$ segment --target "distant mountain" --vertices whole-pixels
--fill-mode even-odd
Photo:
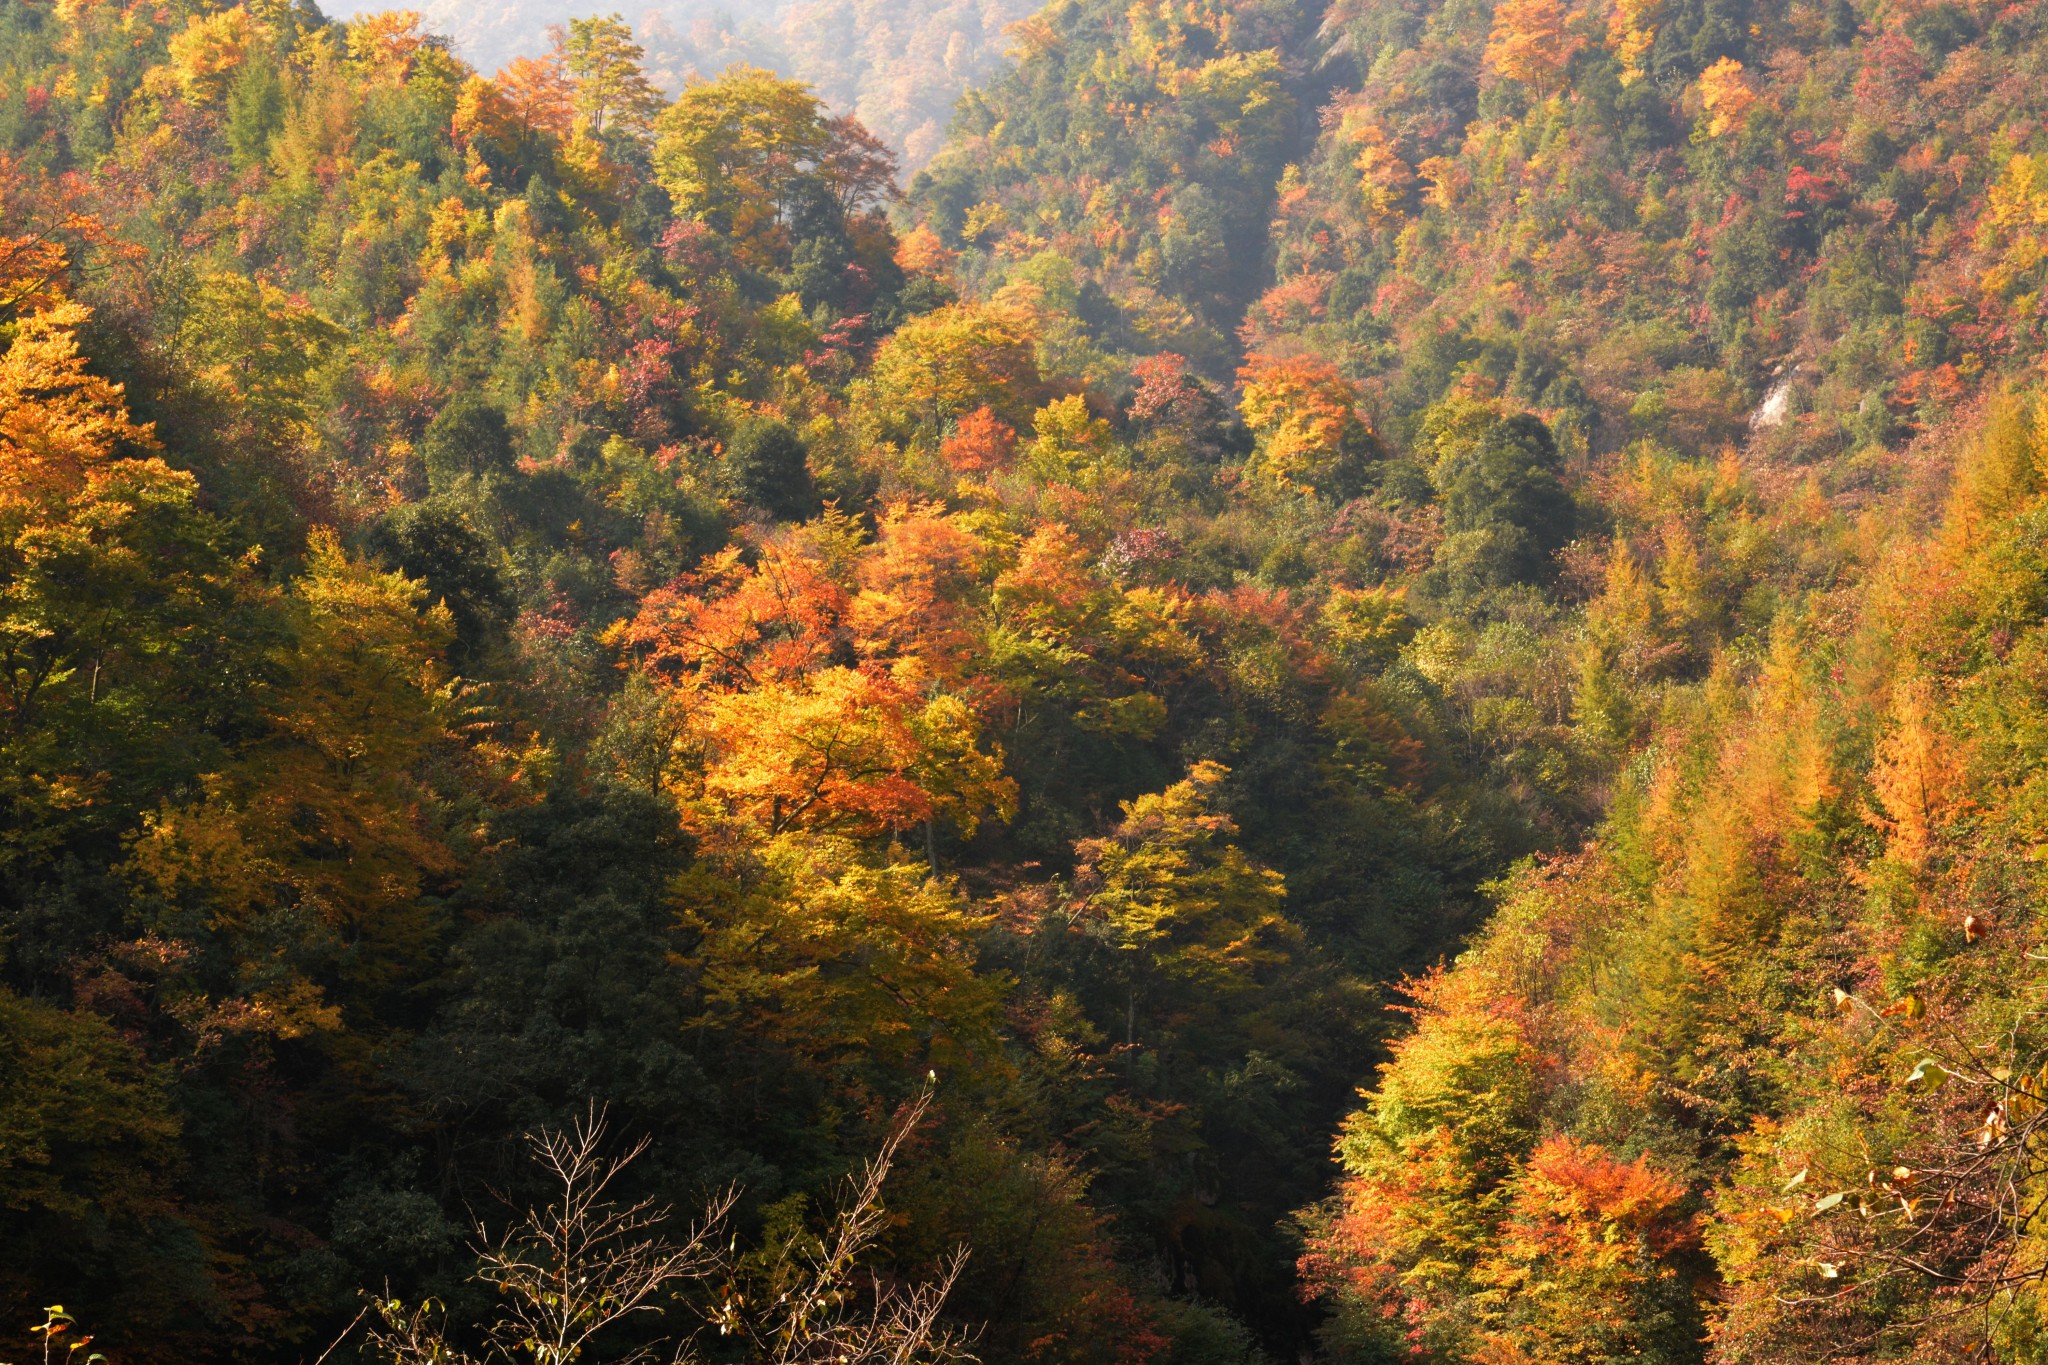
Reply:
[[[956,100],[1001,64],[1008,45],[1004,30],[1037,10],[1039,0],[747,0],[727,5],[698,0],[666,0],[626,13],[647,53],[647,70],[672,92],[696,75],[709,76],[738,61],[758,65],[811,82],[835,108],[853,113],[902,153],[906,171],[921,167],[938,149]],[[463,57],[488,73],[516,56],[534,54],[546,48],[548,27],[606,7],[597,1],[507,0],[481,5],[462,0],[425,0],[419,6],[434,29],[454,39]],[[330,7],[341,16],[385,7],[374,0],[345,1]]]

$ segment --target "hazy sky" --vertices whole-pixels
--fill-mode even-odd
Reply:
[[[473,14],[517,13],[543,27],[569,18],[608,12],[602,0],[593,0],[589,3],[557,3],[551,0],[484,0],[480,3],[449,4],[442,0],[427,0],[426,7],[465,11]],[[651,9],[690,15],[726,15],[739,23],[772,17],[786,7],[786,0],[672,0],[654,5],[617,3],[612,7],[630,19]],[[370,0],[335,0],[320,7],[330,17],[346,17],[384,9],[420,7],[419,0],[391,0],[387,4]]]
[[[487,0],[320,0],[322,11],[337,19],[385,9],[418,8],[426,17],[429,28],[453,39],[461,56],[487,72],[512,57],[537,53],[544,45],[546,28],[572,18],[617,11],[646,39],[649,21],[657,21],[669,31],[687,36],[692,28],[708,20],[712,28],[739,30],[771,27],[790,0],[659,0],[651,5],[643,0]]]
[[[695,77],[711,77],[735,64],[759,66],[810,83],[835,111],[855,115],[898,150],[906,173],[913,172],[938,150],[959,94],[1000,62],[1008,44],[1001,36],[1010,24],[1035,10],[1044,0],[681,0],[317,0],[335,18],[383,9],[418,8],[430,29],[452,40],[460,57],[487,75],[516,57],[544,52],[549,28],[573,18],[616,12],[632,25],[645,51],[644,68],[657,86],[674,95]]]

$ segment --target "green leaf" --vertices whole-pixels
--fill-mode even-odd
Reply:
[[[1841,1204],[1845,1197],[1845,1193],[1837,1192],[1819,1199],[1814,1206],[1814,1212],[1817,1214],[1826,1212]]]

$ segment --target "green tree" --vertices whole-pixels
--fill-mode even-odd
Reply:
[[[245,168],[266,159],[271,138],[283,128],[285,109],[285,88],[276,64],[267,52],[259,48],[249,53],[228,89],[226,133],[237,166]]]
[[[816,171],[834,141],[822,104],[806,85],[754,67],[734,66],[712,81],[690,84],[657,121],[653,157],[658,176],[681,214],[696,217],[751,250],[758,259],[772,259],[785,249],[783,222],[795,186]]]
[[[1550,582],[1556,575],[1555,554],[1573,537],[1577,509],[1562,480],[1562,463],[1548,429],[1536,416],[1520,413],[1502,418],[1458,406],[1455,400],[1436,410],[1425,426],[1439,452],[1431,474],[1444,510],[1445,538],[1432,571],[1438,590],[1464,595],[1490,588]]]
[[[155,1069],[106,1022],[88,1013],[70,1013],[0,988],[0,1203],[10,1234],[0,1240],[0,1299],[12,1307],[92,1294],[98,1319],[184,1310],[212,1288],[196,1228],[173,1212],[171,1193],[178,1168],[180,1123],[166,1075]],[[109,1264],[129,1270],[125,1283],[109,1283]]]
[[[466,670],[480,662],[486,649],[511,620],[513,605],[511,595],[499,571],[493,546],[471,524],[461,509],[446,499],[437,498],[396,508],[380,519],[369,536],[370,548],[410,578],[424,582],[430,599],[448,608],[455,630],[450,659],[457,669]]]
[[[510,473],[514,466],[514,454],[510,430],[502,412],[495,405],[473,395],[459,395],[448,402],[428,425],[418,447],[433,492],[443,494],[464,478],[484,479]]]
[[[0,362],[0,877],[30,872],[86,834],[108,840],[164,787],[188,780],[216,743],[213,728],[227,724],[246,707],[245,689],[262,668],[256,659],[264,600],[249,562],[237,563],[223,528],[199,508],[196,479],[165,465],[152,430],[129,419],[122,388],[90,372],[75,336],[88,311],[69,301],[22,319]],[[61,952],[69,936],[47,925],[22,948],[39,960]]]
[[[767,510],[782,520],[800,519],[817,509],[817,495],[807,462],[807,451],[797,432],[785,422],[767,418],[753,418],[741,423],[726,446],[725,465],[727,477],[734,494],[749,504]]]
[[[617,136],[633,140],[645,139],[663,105],[662,97],[643,72],[644,49],[633,40],[632,30],[617,13],[607,16],[570,20],[562,48],[567,73],[573,85],[573,107],[578,125],[594,137]]]
[[[232,417],[242,437],[251,437],[274,449],[290,449],[308,442],[323,412],[321,374],[347,337],[342,328],[307,302],[266,281],[224,271],[206,275],[191,294],[176,340],[184,359]]]

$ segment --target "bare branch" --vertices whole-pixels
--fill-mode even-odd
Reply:
[[[475,1328],[485,1353],[475,1358],[449,1342],[442,1306],[432,1301],[410,1307],[388,1295],[373,1299],[372,1349],[397,1365],[572,1365],[605,1330],[635,1316],[663,1313],[677,1286],[720,1280],[728,1287],[722,1302],[701,1316],[724,1333],[741,1335],[764,1365],[945,1365],[972,1360],[964,1333],[942,1322],[943,1307],[967,1260],[965,1247],[954,1252],[935,1281],[903,1288],[862,1267],[888,1223],[880,1198],[895,1157],[930,1107],[929,1086],[895,1119],[876,1156],[865,1164],[822,1237],[793,1236],[776,1249],[774,1281],[789,1286],[759,1314],[731,1289],[738,1272],[724,1228],[739,1195],[735,1188],[713,1197],[681,1243],[667,1239],[670,1211],[649,1200],[621,1202],[611,1192],[621,1173],[648,1149],[644,1139],[617,1156],[605,1155],[605,1113],[594,1107],[568,1131],[544,1131],[528,1138],[533,1159],[548,1178],[550,1197],[495,1236],[478,1226],[476,1279],[498,1291],[502,1308],[495,1320]],[[665,1357],[676,1365],[698,1360],[691,1332],[612,1357],[632,1365]]]

